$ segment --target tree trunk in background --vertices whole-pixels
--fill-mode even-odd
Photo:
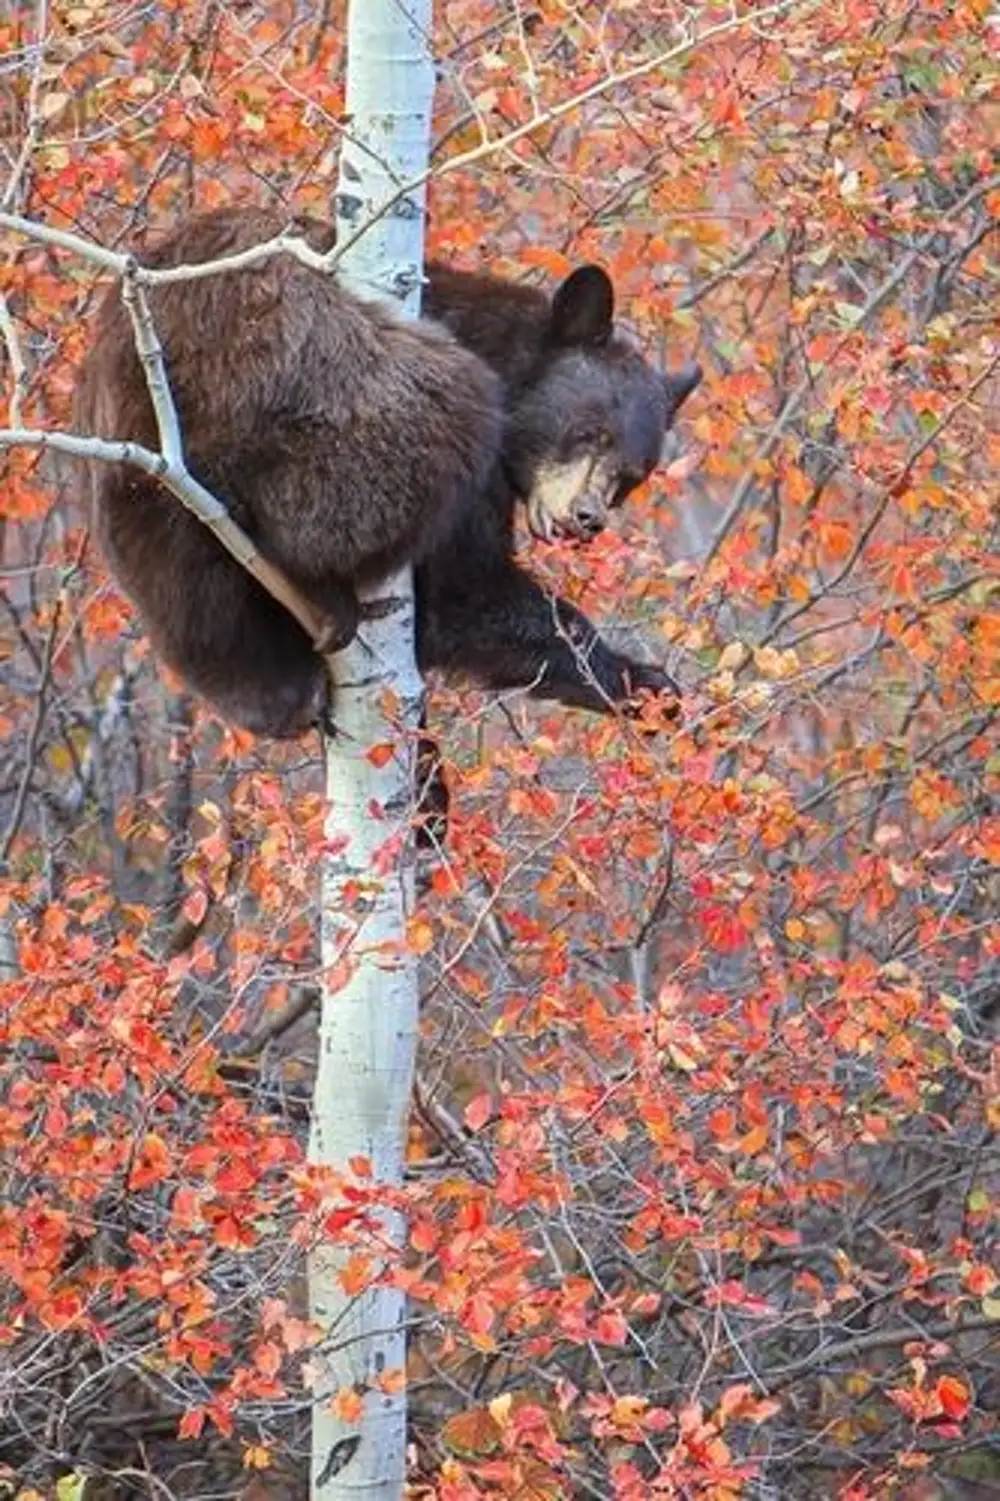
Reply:
[[[409,569],[374,590],[374,597],[393,600],[386,617],[365,626],[348,649],[331,659],[333,717],[339,733],[327,743],[328,838],[335,843],[323,870],[322,948],[325,980],[309,1160],[350,1176],[352,1159],[368,1159],[374,1184],[401,1184],[418,1019],[416,970],[403,946],[414,881],[408,823],[412,789],[410,745],[400,742],[399,725],[415,729],[423,689],[414,660],[412,574]],[[392,1288],[346,1293],[339,1276],[350,1250],[330,1243],[312,1253],[309,1268],[311,1314],[324,1331],[313,1427],[311,1497],[331,1501],[349,1497],[396,1501],[404,1490],[407,1400],[399,1378],[405,1366],[404,1296]],[[434,75],[429,53],[432,0],[353,0],[349,8],[347,110],[351,138],[343,145],[337,200],[338,243],[344,245],[397,190],[397,184],[422,173],[428,158]],[[349,249],[336,273],[364,297],[381,296],[417,316],[423,266],[423,190],[400,201]],[[381,1220],[386,1242],[400,1245],[404,1228],[400,1216],[386,1211]],[[382,765],[367,752],[390,741],[394,752]],[[356,1422],[351,1393],[363,1400]]]

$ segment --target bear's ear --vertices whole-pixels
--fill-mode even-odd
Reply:
[[[611,280],[601,267],[591,264],[579,268],[563,281],[554,294],[551,311],[550,338],[556,345],[600,345],[608,341],[613,331],[614,291]]]
[[[702,368],[695,362],[689,362],[683,366],[681,370],[673,374],[665,374],[663,378],[668,404],[668,420],[679,409],[682,404],[701,382],[703,375]]]

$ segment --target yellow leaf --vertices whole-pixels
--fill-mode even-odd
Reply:
[[[764,678],[778,678],[782,676],[782,654],[774,648],[769,646],[763,646],[754,652],[755,664]]]
[[[763,709],[768,703],[772,695],[772,691],[769,685],[765,683],[754,683],[745,693],[742,700],[746,707],[752,710]]]
[[[51,120],[63,110],[69,102],[70,96],[65,92],[52,92],[44,96],[39,102],[39,113],[42,119],[46,121]]]
[[[629,1428],[641,1419],[649,1405],[648,1399],[633,1395],[625,1395],[616,1399],[609,1414],[610,1420],[615,1427],[622,1428]]]
[[[56,744],[49,749],[48,756],[51,767],[60,772],[65,772],[71,769],[73,765],[73,757],[69,747],[64,744]]]
[[[748,649],[742,642],[734,641],[726,645],[719,657],[717,668],[719,672],[735,672],[743,665],[749,654]]]
[[[513,1399],[511,1393],[507,1392],[502,1394],[491,1401],[489,1405],[489,1411],[495,1422],[502,1428],[508,1423]]]
[[[844,1418],[834,1422],[827,1430],[833,1442],[841,1447],[848,1447],[853,1444],[857,1437],[859,1429],[850,1419]]]
[[[596,886],[584,869],[577,864],[571,857],[566,856],[566,864],[572,872],[578,883],[588,894],[596,898],[599,894]]]
[[[671,1061],[676,1068],[687,1073],[694,1072],[698,1067],[698,1061],[684,1050],[674,1043],[667,1043],[667,1051]]]
[[[727,702],[732,698],[736,685],[733,673],[727,670],[719,673],[709,680],[706,686],[711,697],[718,702]]]
[[[420,955],[428,953],[433,946],[434,938],[434,930],[432,925],[423,918],[412,918],[407,925],[407,938],[408,946],[413,953]]]

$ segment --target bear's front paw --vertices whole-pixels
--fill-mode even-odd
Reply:
[[[323,698],[319,699],[313,704],[309,727],[317,731],[323,738],[334,740],[340,738],[340,732],[333,716],[332,705],[326,700],[325,683]]]
[[[652,664],[631,663],[627,669],[624,678],[626,697],[624,707],[629,716],[635,718],[642,717],[644,705],[650,696],[656,696],[660,701],[658,707],[661,717],[678,720],[681,716],[681,689],[672,677],[661,668]]]
[[[349,644],[356,634],[356,622],[349,623],[328,616],[322,623],[314,641],[314,649],[320,656],[329,656],[342,650]]]
[[[359,607],[356,597],[338,583],[321,592],[315,602],[323,612],[313,644],[314,650],[321,655],[331,655],[344,649],[356,636],[359,620]]]

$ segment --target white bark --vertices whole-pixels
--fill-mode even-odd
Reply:
[[[349,1175],[351,1158],[368,1159],[375,1184],[401,1184],[418,1023],[416,970],[404,947],[413,888],[408,822],[412,795],[411,749],[399,736],[400,722],[413,730],[423,690],[414,659],[412,574],[407,569],[368,596],[393,601],[386,618],[362,626],[358,641],[330,660],[333,717],[339,733],[327,743],[328,838],[350,840],[344,853],[326,854],[323,875],[322,948],[325,973],[335,972],[347,956],[354,969],[346,985],[327,985],[323,998],[309,1160]],[[382,298],[416,316],[423,268],[423,188],[400,195],[400,185],[419,180],[427,165],[434,78],[429,51],[432,0],[352,0],[349,8],[347,108],[350,136],[342,151],[337,200],[338,247],[346,247],[336,273],[360,295]],[[331,1243],[314,1251],[309,1266],[311,1315],[324,1331],[315,1380],[311,1496],[326,1501],[360,1497],[396,1501],[403,1495],[406,1439],[406,1392],[380,1387],[380,1378],[400,1373],[405,1366],[404,1296],[380,1287],[354,1296],[344,1292],[338,1274],[349,1252]],[[358,1424],[343,1422],[331,1409],[331,1397],[347,1389],[363,1397],[363,1414]],[[382,1214],[382,1239],[393,1247],[402,1244],[404,1226],[397,1213]],[[392,742],[395,752],[382,766],[367,757],[370,747]],[[386,714],[386,696],[394,700],[394,713]]]

